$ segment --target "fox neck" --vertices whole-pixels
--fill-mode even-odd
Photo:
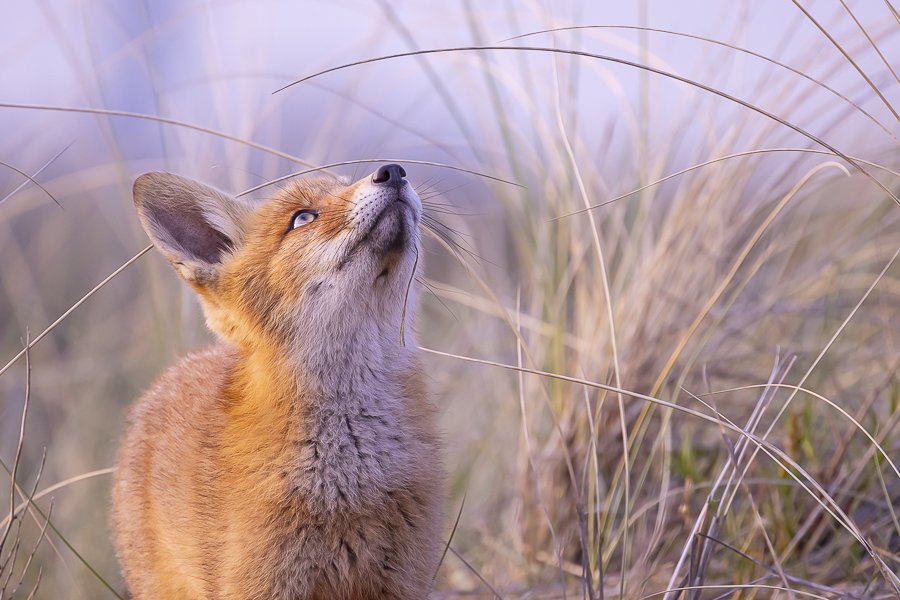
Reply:
[[[304,307],[315,307],[315,313],[301,318],[301,322],[315,325],[292,336],[291,347],[288,351],[295,366],[300,380],[327,396],[347,397],[355,390],[371,390],[369,385],[389,380],[403,371],[410,358],[410,348],[414,347],[411,333],[412,305],[414,299],[410,298],[407,311],[404,306],[404,299],[395,294],[393,289],[385,289],[384,293],[363,297],[355,297],[334,292],[317,302],[303,302]]]
[[[415,378],[414,341],[407,325],[404,333],[406,345],[401,342],[399,330],[400,313],[384,319],[364,309],[351,313],[339,311],[324,316],[320,310],[318,321],[308,335],[301,335],[285,347],[261,348],[246,355],[241,375],[246,404],[245,417],[271,428],[273,412],[287,423],[287,438],[279,443],[293,455],[294,471],[288,475],[290,488],[313,511],[360,510],[402,483],[410,471],[410,457],[416,442],[405,431],[405,413],[408,407],[411,383]]]
[[[299,320],[310,325],[303,331],[296,331],[280,343],[262,343],[249,345],[242,350],[246,366],[241,375],[243,379],[252,379],[254,384],[247,389],[266,389],[276,385],[288,396],[298,396],[305,402],[318,404],[350,398],[364,391],[371,394],[374,389],[403,375],[409,369],[415,344],[411,329],[411,316],[399,310],[388,312],[375,311],[376,307],[369,305],[354,310],[325,312],[320,310],[315,317]]]

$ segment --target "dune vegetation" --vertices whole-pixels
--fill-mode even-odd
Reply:
[[[441,417],[448,473],[446,553],[435,581],[434,598],[900,598],[900,83],[900,16],[890,2],[664,3],[636,0],[613,10],[577,0],[556,6],[533,2],[408,4],[376,2],[285,7],[268,2],[164,2],[127,8],[113,3],[35,3],[0,25],[0,124],[0,459],[0,598],[125,598],[109,537],[109,474],[127,406],[168,363],[211,339],[192,293],[149,246],[131,205],[131,182],[142,171],[167,169],[260,201],[286,177],[326,172],[358,178],[385,162],[402,162],[425,204],[417,335]]]

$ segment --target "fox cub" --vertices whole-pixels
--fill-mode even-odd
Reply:
[[[442,468],[433,407],[427,399],[423,372],[409,335],[414,301],[411,284],[418,258],[421,202],[399,165],[388,165],[356,183],[326,177],[295,182],[268,201],[255,206],[188,179],[165,173],[142,174],[134,183],[134,202],[142,225],[156,247],[199,296],[209,327],[222,338],[219,343],[190,355],[164,373],[133,406],[118,456],[113,495],[113,520],[117,551],[130,593],[136,599],[298,600],[369,599],[420,599],[426,597],[439,560],[442,517]]]

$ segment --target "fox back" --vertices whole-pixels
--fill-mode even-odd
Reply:
[[[188,179],[165,173],[144,174],[133,185],[138,216],[154,244],[199,296],[209,327],[221,338],[217,344],[188,356],[164,373],[132,407],[118,456],[113,493],[113,518],[116,548],[130,593],[137,599],[417,599],[426,597],[438,563],[442,517],[442,472],[434,416],[410,333],[416,293],[412,281],[418,260],[421,202],[398,165],[388,165],[354,184],[334,177],[298,181],[257,206]]]

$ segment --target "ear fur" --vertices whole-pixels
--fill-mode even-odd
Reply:
[[[243,243],[245,222],[253,210],[250,206],[216,189],[184,177],[162,172],[154,172],[141,175],[134,181],[133,198],[142,225],[156,247],[172,264],[181,277],[191,284],[205,285],[215,281],[222,263],[232,251]]]

